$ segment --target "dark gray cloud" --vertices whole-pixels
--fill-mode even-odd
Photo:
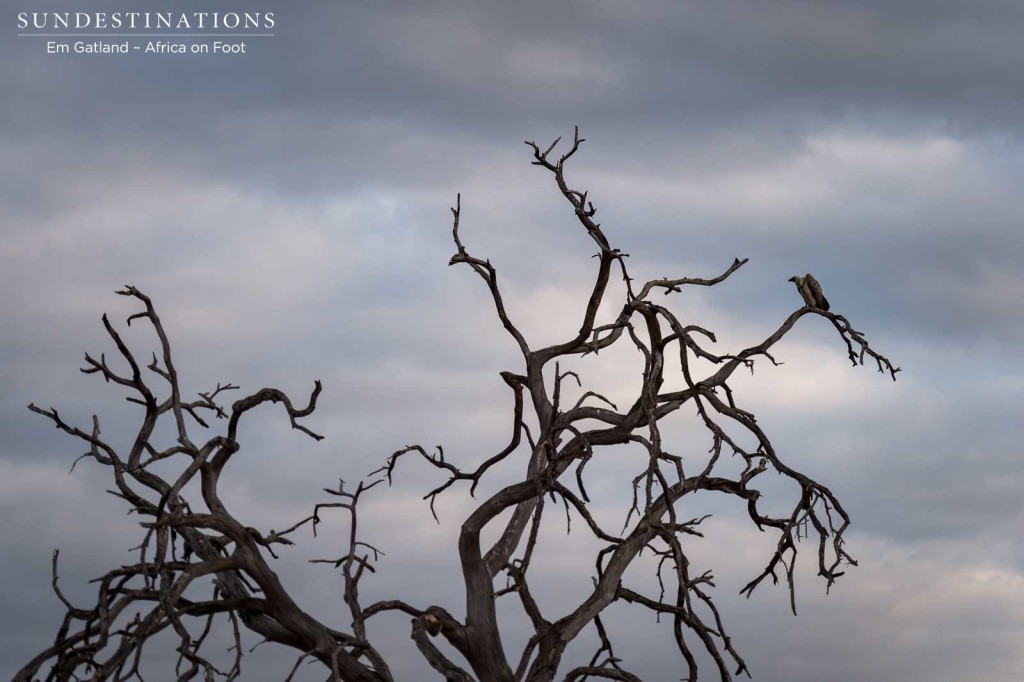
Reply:
[[[716,571],[728,623],[758,680],[1019,678],[1022,598],[1020,405],[1024,371],[1017,355],[1024,317],[1018,196],[1023,177],[1022,6],[1014,2],[916,2],[618,3],[593,0],[561,3],[245,4],[278,14],[277,35],[235,59],[53,57],[30,38],[14,38],[15,5],[7,1],[0,114],[0,289],[0,383],[0,510],[8,521],[1,535],[0,676],[51,640],[60,615],[46,575],[52,547],[62,547],[62,585],[74,598],[89,599],[87,580],[127,555],[135,529],[95,468],[64,474],[80,448],[25,411],[26,403],[54,404],[79,424],[97,412],[113,439],[129,439],[133,413],[116,392],[77,372],[82,352],[106,349],[99,314],[123,320],[132,307],[110,291],[129,281],[153,295],[171,332],[186,383],[196,392],[226,379],[250,389],[272,384],[301,395],[319,378],[327,386],[316,421],[327,441],[309,443],[266,415],[246,435],[247,466],[236,467],[225,496],[257,526],[302,517],[326,480],[363,477],[406,442],[441,443],[455,461],[475,461],[505,444],[510,397],[497,372],[517,368],[515,347],[496,323],[485,290],[471,272],[448,268],[451,202],[462,192],[464,241],[499,267],[510,311],[532,337],[552,342],[576,332],[593,266],[589,244],[543,170],[531,167],[523,138],[547,142],[579,125],[588,140],[570,173],[592,195],[610,238],[629,253],[634,276],[716,275],[737,255],[752,260],[723,286],[671,299],[686,318],[718,330],[722,348],[758,342],[798,303],[787,277],[813,270],[835,305],[906,370],[898,383],[847,363],[840,340],[810,319],[779,348],[780,368],[763,367],[737,385],[737,400],[757,411],[785,457],[830,483],[855,519],[852,551],[861,561],[825,599],[808,560],[798,619],[788,615],[782,591],[733,599],[767,552],[727,503],[701,499],[718,524],[694,555]],[[432,472],[414,466],[366,512],[367,532],[386,540],[388,556],[367,595],[444,603],[457,613],[460,602],[452,527],[434,525],[420,499]],[[281,562],[281,574],[307,608],[331,620],[341,605],[335,578],[304,563],[337,550],[330,537],[307,541]],[[546,531],[557,548],[536,589],[554,614],[590,582],[585,538],[564,539],[557,521]],[[647,680],[676,675],[669,633],[622,611],[614,620],[623,654]],[[592,465],[590,488],[607,496],[602,519],[620,521],[628,503],[629,458]],[[578,363],[588,387],[626,396],[637,371],[629,360],[605,354]],[[400,617],[376,626],[404,680],[420,675]],[[282,679],[292,662],[262,646],[246,679]],[[700,458],[708,445],[683,422],[670,430],[688,457]],[[470,503],[456,494],[440,505],[442,519],[456,525]],[[558,562],[580,558],[579,581],[563,580]],[[509,608],[511,642],[526,631]],[[650,572],[630,577],[650,588]],[[47,1],[33,11],[67,9]]]

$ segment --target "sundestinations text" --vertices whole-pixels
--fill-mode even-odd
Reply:
[[[92,29],[164,29],[168,30],[221,29],[265,30],[275,28],[274,12],[192,12],[188,13],[170,12],[116,12],[19,12],[17,16],[18,29],[67,29],[71,30]]]

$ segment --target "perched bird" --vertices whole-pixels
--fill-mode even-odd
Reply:
[[[809,306],[823,310],[828,311],[830,306],[828,301],[825,297],[819,284],[815,278],[808,272],[804,277],[796,276],[791,277],[788,281],[794,282],[804,302]]]
[[[442,621],[432,614],[427,613],[423,617],[426,629],[431,636],[435,636],[441,632],[442,628]]]

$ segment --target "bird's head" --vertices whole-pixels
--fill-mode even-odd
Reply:
[[[801,278],[798,276],[794,276],[788,279],[788,281],[793,282],[793,283],[798,285],[799,287],[799,283]]]

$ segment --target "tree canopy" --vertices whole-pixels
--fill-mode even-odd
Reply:
[[[174,363],[169,335],[150,298],[134,285],[117,292],[140,306],[126,321],[151,327],[157,349],[147,363],[105,315],[102,322],[118,360],[86,354],[82,371],[122,387],[139,412],[138,427],[129,449],[117,451],[103,435],[97,416],[88,427],[68,423],[55,408],[28,407],[89,448],[83,457],[109,469],[115,493],[142,521],[136,563],[113,568],[97,579],[96,604],[76,607],[63,594],[58,583],[58,552],[53,554],[53,589],[67,610],[54,642],[24,666],[15,680],[130,679],[139,675],[144,646],[160,632],[174,632],[178,656],[177,679],[238,679],[242,669],[241,628],[294,651],[298,662],[318,660],[330,680],[377,681],[394,680],[386,658],[367,635],[367,623],[380,613],[399,611],[411,617],[411,637],[426,663],[447,680],[522,681],[603,679],[636,680],[616,652],[601,617],[616,601],[659,614],[670,623],[686,680],[698,679],[698,649],[710,656],[715,676],[725,681],[750,671],[730,638],[711,593],[713,574],[692,570],[686,537],[700,534],[705,517],[686,518],[680,501],[701,491],[725,496],[745,509],[752,525],[775,538],[775,548],[741,591],[748,595],[767,579],[787,585],[795,614],[794,571],[801,539],[814,546],[819,576],[830,586],[855,561],[844,544],[851,517],[830,487],[792,467],[729,384],[737,370],[753,371],[755,362],[775,363],[775,346],[804,318],[822,318],[835,329],[853,366],[869,362],[894,379],[898,370],[846,317],[830,308],[813,276],[794,278],[804,302],[756,344],[733,351],[716,350],[716,334],[676,314],[665,297],[691,287],[712,287],[733,276],[748,260],[737,258],[716,276],[633,280],[625,254],[606,237],[587,192],[570,186],[564,171],[583,143],[577,130],[566,152],[555,155],[559,140],[544,148],[529,141],[533,164],[548,173],[597,250],[595,277],[575,335],[549,346],[534,346],[507,311],[495,266],[469,250],[460,231],[461,196],[452,209],[453,265],[468,267],[485,282],[499,322],[521,352],[522,366],[499,374],[511,394],[510,439],[499,451],[469,462],[453,462],[440,447],[404,446],[382,461],[382,468],[355,486],[331,486],[309,515],[277,530],[254,528],[224,502],[218,489],[225,467],[239,452],[238,434],[255,410],[274,404],[295,431],[321,439],[307,424],[323,388],[318,380],[303,405],[275,388],[264,388],[227,404],[240,389],[229,382],[187,398]],[[409,457],[420,458],[437,471],[438,481],[424,492],[432,511],[439,495],[473,493],[498,463],[516,461],[522,476],[478,502],[460,525],[457,551],[464,585],[465,604],[435,604],[426,589],[419,604],[395,599],[363,603],[359,587],[382,558],[372,538],[360,537],[357,511],[364,494],[378,494]],[[294,543],[299,529],[317,530],[326,509],[348,512],[347,553],[329,564],[342,575],[348,623],[321,623],[298,604],[272,567],[276,554]],[[571,610],[555,613],[531,593],[532,568],[540,528],[557,504],[602,544],[593,559],[593,590]],[[635,459],[631,509],[620,531],[597,523],[587,486],[587,463],[621,455],[626,444],[646,454]],[[617,404],[587,387],[568,363],[618,344],[632,348],[644,364],[635,394],[628,404]],[[706,433],[707,462],[693,468],[682,453],[697,446],[663,438],[664,425],[675,419],[696,419]],[[513,651],[503,642],[497,600],[517,599],[533,631],[522,651]],[[623,575],[644,551],[656,557],[660,595],[630,587]],[[790,481],[797,492],[781,514],[767,512],[760,481],[770,471]],[[235,640],[231,665],[216,664],[207,653],[210,630],[228,624]],[[563,661],[567,647],[587,628],[595,628],[600,644],[588,661]],[[618,279],[624,296],[611,319],[598,319]],[[174,442],[164,446],[155,434],[169,423]],[[668,375],[681,379],[681,388],[665,389]],[[176,475],[157,474],[171,462]]]

